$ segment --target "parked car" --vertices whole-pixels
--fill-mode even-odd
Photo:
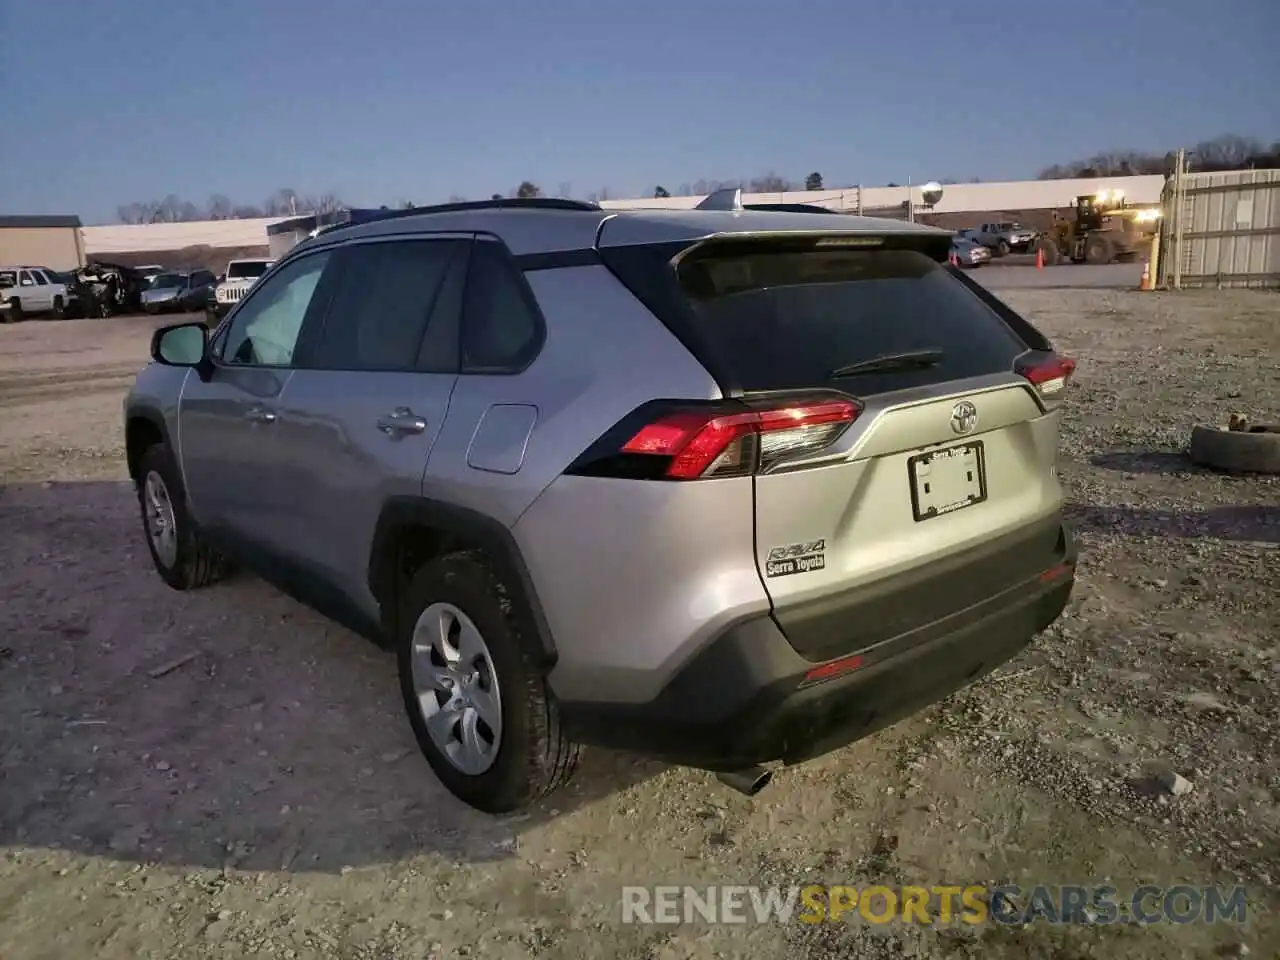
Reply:
[[[755,794],[770,778],[765,762],[799,763],[867,735],[952,692],[1009,659],[1059,616],[1072,590],[1076,552],[1056,468],[1061,405],[1075,366],[1026,320],[966,275],[945,268],[953,234],[919,224],[841,215],[750,210],[605,211],[592,204],[547,199],[490,201],[420,209],[326,231],[286,253],[211,332],[202,321],[163,327],[123,407],[127,460],[154,569],[175,590],[206,587],[239,563],[396,651],[405,711],[425,759],[453,794],[489,813],[518,809],[569,779],[583,743],[623,749],[715,771],[734,789]]]
[[[270,259],[256,258],[243,258],[229,261],[225,273],[215,288],[213,302],[206,312],[206,319],[210,326],[216,325],[266,272],[274,262]]]
[[[133,268],[136,273],[145,281],[149,283],[158,276],[164,273],[169,272],[162,266],[154,264],[148,264]]]
[[[69,286],[70,299],[68,309],[72,316],[103,318],[120,314],[138,313],[141,309],[141,293],[149,285],[142,275],[132,268],[123,265],[99,261],[95,261],[75,272],[75,282]]]
[[[157,275],[141,293],[141,305],[145,312],[153,314],[172,311],[178,309],[181,295],[187,288],[189,278],[187,274],[170,272]]]
[[[218,280],[210,270],[195,270],[187,276],[185,285],[176,297],[175,308],[182,312],[193,312],[206,310],[213,297],[213,293]]]
[[[20,266],[10,267],[0,266],[0,322],[18,322],[28,316],[41,315],[59,319],[63,317],[68,299],[68,292],[64,283],[59,280],[56,272],[44,267],[32,266]]]
[[[952,241],[951,253],[958,265],[964,268],[976,268],[990,262],[992,255],[991,251],[980,243],[962,236],[958,235]]]
[[[1005,256],[1011,252],[1024,253],[1032,249],[1039,234],[1036,230],[1015,221],[1002,221],[981,224],[978,228],[967,231],[967,237],[989,248],[998,256]]]

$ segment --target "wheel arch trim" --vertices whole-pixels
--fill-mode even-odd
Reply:
[[[407,527],[418,527],[454,535],[481,548],[495,565],[504,585],[511,592],[515,615],[520,619],[521,634],[534,642],[531,651],[548,670],[556,662],[557,652],[548,622],[542,609],[528,568],[514,536],[508,527],[488,515],[463,507],[417,496],[389,497],[382,506],[372,539],[368,567],[368,586],[383,609],[383,622],[394,630],[398,613],[396,553],[391,547],[398,532]]]

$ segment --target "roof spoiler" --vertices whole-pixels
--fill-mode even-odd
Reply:
[[[742,199],[742,191],[740,187],[726,188],[712,192],[696,205],[694,209],[703,210],[738,211],[743,210]]]

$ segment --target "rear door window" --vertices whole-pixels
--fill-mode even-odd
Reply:
[[[719,365],[745,392],[830,387],[854,393],[875,393],[1009,371],[1016,356],[1027,348],[991,308],[927,254],[908,249],[791,249],[767,242],[709,242],[680,260],[677,284],[700,340],[716,353]],[[832,377],[838,367],[912,351],[936,351],[941,355],[934,366]],[[619,274],[629,286],[638,281],[632,247],[630,268]],[[651,283],[662,283],[656,248]]]
[[[312,366],[329,370],[457,372],[459,304],[470,239],[423,239],[356,244],[342,250],[342,278],[327,317]]]
[[[503,246],[493,241],[481,240],[474,245],[465,295],[462,353],[462,373],[483,374],[513,373],[524,369],[536,356],[542,344],[541,317],[526,283]]]

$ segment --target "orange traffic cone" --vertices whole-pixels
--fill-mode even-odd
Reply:
[[[1144,261],[1143,270],[1140,281],[1139,290],[1148,291],[1152,290],[1150,271],[1150,261]]]
[[[1042,247],[1038,247],[1036,254],[1036,261],[1035,265],[1037,270],[1043,270],[1044,266],[1044,255]]]

